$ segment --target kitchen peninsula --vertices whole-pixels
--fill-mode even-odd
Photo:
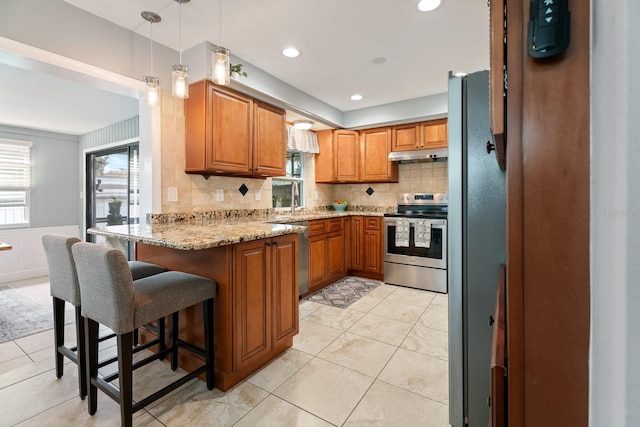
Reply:
[[[298,334],[298,258],[299,246],[298,233],[304,231],[304,227],[271,223],[246,217],[218,219],[200,216],[187,221],[109,226],[89,229],[89,233],[136,242],[136,258],[161,265],[169,269],[201,275],[217,282],[218,294],[215,307],[214,350],[216,388],[226,391],[293,345],[293,335]],[[180,312],[180,336],[190,343],[202,347],[205,341],[199,307],[191,307]],[[189,369],[201,362],[186,352],[179,355],[179,366]],[[141,330],[141,340],[145,340],[153,332]]]

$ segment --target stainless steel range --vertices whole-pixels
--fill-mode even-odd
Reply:
[[[385,214],[384,222],[385,228],[384,281],[387,283],[438,292],[447,293],[447,229],[448,193],[403,193],[398,196],[398,212]]]

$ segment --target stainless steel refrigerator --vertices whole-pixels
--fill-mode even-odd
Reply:
[[[449,244],[448,248],[449,330],[449,394],[450,424],[455,427],[472,426],[486,426],[489,418],[490,368],[492,329],[489,319],[494,312],[499,267],[505,260],[505,177],[496,160],[495,151],[488,152],[487,143],[492,141],[489,117],[489,76],[487,70],[462,77],[449,76],[448,129],[449,153],[448,166],[449,188]]]

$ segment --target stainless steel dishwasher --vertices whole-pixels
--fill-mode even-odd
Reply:
[[[301,226],[305,228],[304,232],[299,234],[299,262],[298,266],[299,284],[299,296],[309,291],[308,256],[308,221],[300,221],[298,222],[287,223],[291,225]]]

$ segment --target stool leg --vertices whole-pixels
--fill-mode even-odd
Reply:
[[[64,344],[64,313],[65,301],[57,298],[53,296],[53,306],[54,328],[54,336],[55,344],[54,348],[55,352],[56,377],[60,379],[63,375],[63,354],[57,349]]]
[[[139,342],[139,337],[138,328],[136,328],[133,333],[133,345],[134,347],[138,346]]]
[[[166,338],[165,327],[165,318],[163,317],[159,319],[158,319],[156,323],[157,327],[157,336],[159,341],[158,348],[158,352],[161,352],[165,350],[166,346],[166,341],[165,343]]]
[[[118,335],[117,339],[118,343],[118,365],[120,393],[121,423],[122,426],[128,427],[132,426],[132,422],[133,410],[132,411],[133,402],[132,383],[133,377],[132,373],[133,339],[133,332]]]
[[[178,364],[178,344],[179,322],[179,314],[180,313],[176,312],[171,315],[171,368],[173,371],[177,370]]]
[[[75,309],[76,326],[77,346],[76,354],[77,356],[79,387],[79,394],[81,399],[84,400],[87,395],[87,361],[86,350],[85,327],[84,319],[81,314],[81,307],[77,306]]]
[[[213,339],[213,316],[214,308],[212,299],[203,302],[204,331],[205,337],[205,362],[207,367],[206,374],[208,391],[214,389],[214,359],[213,354],[214,350]]]
[[[97,409],[97,387],[91,383],[92,378],[97,378],[98,372],[98,331],[99,327],[98,323],[88,318],[84,318],[85,328],[86,366],[86,382],[88,390],[88,411],[90,415],[94,415]]]

